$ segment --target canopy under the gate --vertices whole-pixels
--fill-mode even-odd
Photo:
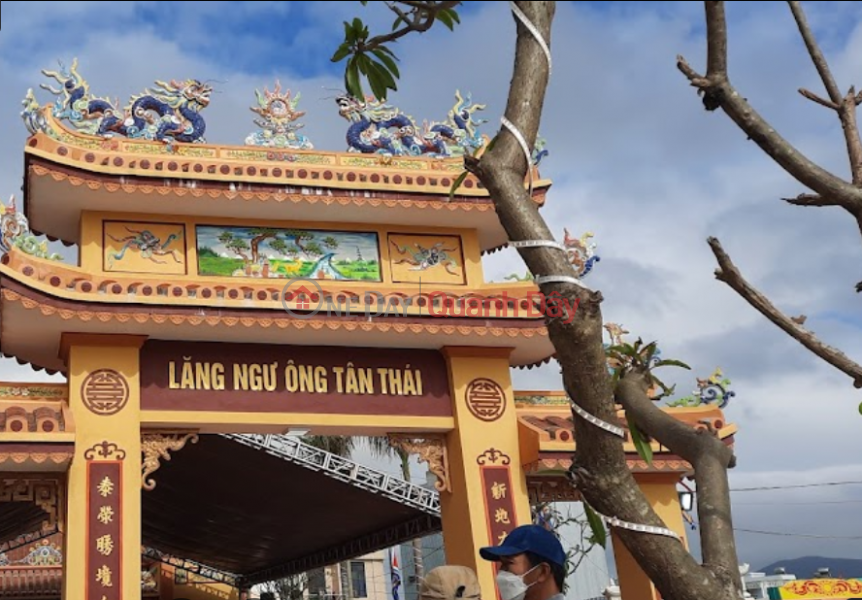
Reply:
[[[157,483],[155,489],[143,492],[143,543],[158,550],[235,574],[251,584],[334,563],[398,544],[441,529],[437,512],[403,502],[369,484],[351,479],[349,472],[333,473],[329,460],[317,470],[312,466],[288,458],[261,445],[239,443],[230,437],[215,435],[201,435],[199,442],[172,454],[170,461],[164,461],[154,476]]]

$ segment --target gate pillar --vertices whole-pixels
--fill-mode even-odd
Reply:
[[[447,435],[446,441],[449,464],[451,492],[440,494],[444,542],[448,563],[474,568],[478,576],[484,599],[497,598],[494,565],[481,559],[479,549],[484,546],[499,544],[514,527],[530,523],[531,516],[525,476],[519,449],[518,425],[510,376],[509,349],[462,347],[449,347],[442,349],[448,365],[456,428]]]
[[[141,441],[140,428],[139,349],[145,338],[141,336],[113,335],[64,334],[61,340],[61,352],[68,368],[69,402],[76,421],[77,432],[74,457],[68,475],[67,526],[63,600],[137,600],[141,593]]]

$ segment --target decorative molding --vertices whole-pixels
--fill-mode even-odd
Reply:
[[[7,502],[29,502],[38,506],[46,512],[47,516],[42,525],[43,531],[57,528],[59,520],[60,500],[60,489],[58,480],[39,478],[7,478],[0,480],[0,503]]]
[[[502,452],[494,448],[490,448],[478,456],[476,460],[477,464],[481,466],[492,465],[498,464],[504,466],[508,466],[511,462],[510,457]]]
[[[103,441],[87,449],[84,453],[85,460],[90,461],[123,461],[126,457],[126,451],[122,449],[114,442]]]
[[[100,369],[89,374],[81,384],[81,396],[84,406],[93,413],[100,416],[111,416],[120,413],[128,402],[130,395],[130,386],[125,377],[117,371],[110,369]]]
[[[197,434],[193,432],[184,432],[174,433],[163,432],[159,433],[147,433],[142,436],[141,450],[143,455],[142,464],[142,488],[151,492],[156,486],[155,480],[149,477],[161,467],[160,459],[167,461],[171,460],[170,451],[181,451],[189,441],[195,445],[199,439]]]
[[[475,378],[466,386],[465,397],[467,406],[473,416],[482,421],[491,422],[498,420],[505,413],[507,402],[505,391],[496,381],[486,378]]]
[[[390,445],[409,454],[416,454],[420,462],[424,462],[428,464],[429,469],[437,478],[435,486],[438,492],[452,492],[449,474],[448,454],[444,438],[440,436],[427,436],[420,438],[414,438],[410,436],[388,435]]]

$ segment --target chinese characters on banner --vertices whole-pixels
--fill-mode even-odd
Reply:
[[[88,460],[88,526],[87,549],[87,589],[86,600],[122,600],[121,570],[122,566],[121,545],[122,509],[122,459],[126,455],[122,450],[118,451],[113,444],[96,446],[95,452],[88,451],[85,456]],[[113,460],[103,460],[109,457]]]
[[[488,449],[476,459],[480,469],[488,523],[490,545],[496,545],[501,544],[512,529],[518,526],[514,502],[512,498],[512,488],[509,457],[495,449]]]

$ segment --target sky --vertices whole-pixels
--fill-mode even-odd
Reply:
[[[730,473],[740,560],[757,569],[775,560],[808,555],[862,557],[862,526],[855,517],[862,502],[862,484],[744,492],[742,488],[862,481],[862,396],[845,377],[820,361],[764,319],[714,276],[715,262],[705,238],[717,235],[746,277],[789,315],[806,314],[808,328],[852,357],[862,357],[860,302],[853,286],[861,279],[859,230],[841,210],[790,207],[779,199],[805,191],[760,151],[722,112],[708,113],[674,64],[679,53],[701,71],[705,56],[702,4],[695,2],[559,2],[551,45],[555,62],[541,127],[550,152],[540,168],[555,182],[542,212],[557,234],[593,232],[601,259],[588,282],[604,293],[603,316],[647,340],[658,339],[664,355],[686,361],[695,371],[667,374],[686,393],[720,365],[736,393],[725,413],[740,429],[735,442],[739,465]],[[319,149],[344,150],[346,123],[338,117],[333,97],[341,86],[340,71],[328,61],[343,36],[342,21],[361,12],[373,26],[388,27],[392,20],[377,2],[363,10],[357,2],[110,2],[5,2],[0,37],[0,72],[6,92],[0,99],[0,193],[19,193],[25,130],[19,116],[24,93],[44,81],[39,70],[76,57],[95,94],[125,99],[160,79],[193,77],[212,80],[218,91],[206,111],[208,142],[241,144],[252,130],[254,90],[276,81],[303,95],[298,108],[308,111],[303,131]],[[848,172],[843,139],[835,116],[798,95],[798,87],[823,90],[784,2],[729,2],[730,75],[737,88],[774,127],[817,162],[844,177]],[[390,101],[418,119],[442,119],[453,104],[455,90],[472,91],[475,102],[487,102],[485,133],[494,134],[510,83],[515,25],[505,2],[469,2],[455,33],[442,28],[398,43],[402,81]],[[862,6],[857,2],[804,3],[843,90],[862,69]],[[557,367],[514,373],[515,386],[524,389],[558,389],[560,384]],[[525,270],[513,249],[485,259],[487,280]],[[0,368],[0,376],[20,381],[45,378],[6,360]]]

